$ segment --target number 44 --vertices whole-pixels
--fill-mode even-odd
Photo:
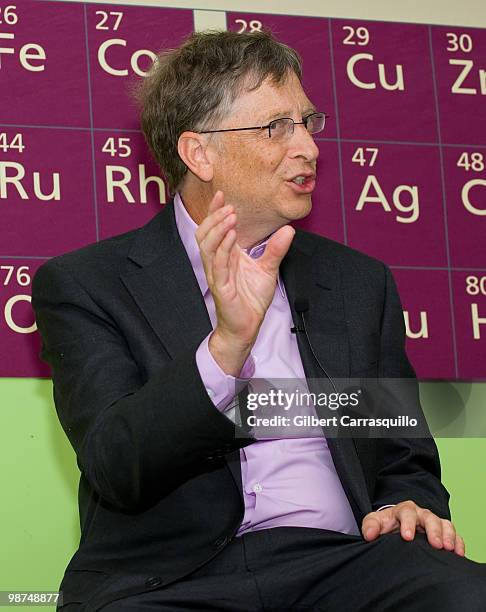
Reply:
[[[10,149],[16,149],[20,153],[22,153],[25,147],[23,143],[22,134],[18,132],[9,142],[6,133],[0,133],[0,150],[6,153]]]

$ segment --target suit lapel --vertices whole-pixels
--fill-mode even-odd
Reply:
[[[208,313],[188,256],[178,233],[175,219],[173,203],[171,201],[152,221],[141,229],[128,255],[129,267],[121,276],[123,282],[154,331],[171,357],[197,347],[212,329]]]
[[[280,271],[285,285],[294,323],[299,325],[303,323],[295,308],[295,298],[304,298],[308,303],[308,310],[305,314],[306,326],[313,347],[322,364],[331,377],[343,378],[349,376],[349,351],[343,299],[340,284],[339,270],[331,265],[329,261],[322,264],[314,246],[307,240],[310,236],[297,233],[287,255],[282,263]],[[302,357],[308,367],[309,375],[317,367],[317,376],[322,378],[322,373],[312,357],[303,334],[297,334],[298,341],[304,339],[306,348]]]
[[[294,299],[307,299],[309,308],[305,315],[307,332],[314,352],[329,376],[334,379],[344,379],[349,377],[350,370],[348,337],[339,267],[334,257],[324,249],[316,249],[316,240],[310,235],[297,232],[291,247],[280,268],[295,326],[303,324],[301,318],[295,309]],[[335,434],[326,436],[327,441],[335,467],[358,522],[365,513],[372,511],[362,467],[357,454],[354,441],[350,438],[338,438]],[[306,377],[312,392],[333,391],[331,385],[317,364],[304,334],[300,332],[297,336],[299,350]],[[321,417],[328,417],[330,413],[321,413]]]
[[[119,276],[171,358],[187,350],[195,350],[212,329],[208,313],[190,262],[177,230],[172,201],[164,209],[139,231],[128,256],[128,266]],[[345,377],[349,375],[348,343],[338,268],[316,257],[314,240],[311,235],[297,232],[291,247],[281,266],[281,274],[284,281],[295,326],[302,323],[295,310],[294,300],[299,297],[309,300],[309,310],[306,314],[307,328],[313,349],[331,377]],[[327,441],[336,469],[356,515],[369,511],[370,502],[366,491],[364,478],[353,440],[328,437]],[[299,351],[307,378],[323,378],[303,334],[298,334]],[[242,495],[240,455],[238,450],[226,456],[226,462]]]
[[[178,233],[172,200],[153,220],[139,230],[139,234],[130,251],[128,269],[121,274],[122,281],[171,358],[184,351],[191,350],[195,352],[200,343],[213,330],[203,297],[186,251]],[[225,456],[226,461],[241,495],[243,497],[239,449]]]

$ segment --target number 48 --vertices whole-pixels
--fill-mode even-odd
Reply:
[[[463,152],[459,158],[457,162],[457,166],[463,168],[467,171],[471,170],[478,172],[484,170],[484,163],[483,154],[478,152],[472,153]]]

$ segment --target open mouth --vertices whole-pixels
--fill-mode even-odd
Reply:
[[[296,192],[299,193],[309,193],[313,191],[315,187],[315,176],[309,176],[299,175],[293,179],[285,182]]]

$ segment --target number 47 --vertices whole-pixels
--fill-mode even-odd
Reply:
[[[357,163],[362,167],[368,164],[371,168],[374,164],[378,154],[378,148],[374,148],[368,147],[364,148],[359,146],[355,151],[351,160],[355,163]],[[371,154],[371,158],[369,160],[367,154],[365,157],[365,152]]]

